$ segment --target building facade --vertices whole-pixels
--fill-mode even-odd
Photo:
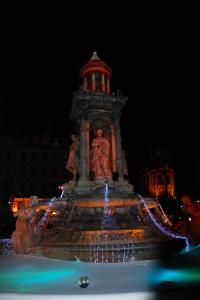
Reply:
[[[8,137],[1,137],[0,142],[0,201],[3,203],[7,203],[11,197],[25,198],[34,195],[41,197],[49,197],[55,195],[58,190],[58,186],[64,182],[70,175],[65,168],[68,151],[68,147],[64,138],[51,138],[47,136],[35,137],[28,137],[16,138],[6,136]]]

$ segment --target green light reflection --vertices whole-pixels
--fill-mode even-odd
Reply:
[[[56,269],[47,269],[43,270],[33,269],[30,268],[29,270],[25,269],[22,268],[22,269],[6,271],[0,271],[0,292],[4,291],[11,292],[16,291],[14,292],[24,293],[33,291],[37,286],[37,290],[38,289],[38,285],[41,286],[45,284],[66,280],[72,277],[77,273],[74,269],[60,269],[62,268]]]
[[[200,269],[198,268],[191,268],[187,269],[162,269],[155,271],[152,275],[152,281],[154,284],[158,284],[163,282],[170,281],[178,283],[185,283],[200,282]]]

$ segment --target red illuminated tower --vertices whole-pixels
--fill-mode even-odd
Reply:
[[[90,61],[85,64],[81,69],[80,71],[80,75],[83,81],[83,90],[85,91],[89,91],[100,92],[110,94],[110,79],[112,75],[112,71],[110,67],[105,63],[101,60],[99,58],[97,55],[97,52],[93,52],[93,55]]]
[[[110,79],[112,75],[112,71],[110,67],[98,57],[96,52],[93,52],[91,59],[80,69],[80,74],[82,81],[82,88],[78,91],[74,93],[73,101],[72,102],[71,119],[77,123],[77,127],[80,128],[80,168],[79,173],[80,177],[78,181],[78,192],[86,192],[99,187],[104,185],[106,180],[108,180],[109,186],[115,187],[121,191],[133,193],[133,188],[124,177],[125,173],[127,176],[127,170],[124,153],[122,149],[121,142],[120,121],[121,111],[127,101],[127,97],[124,97],[120,92],[112,93],[110,91]],[[106,144],[100,155],[101,157],[94,167],[94,157],[91,153],[99,149],[93,147],[96,141],[95,137],[100,140],[102,139],[96,136],[99,129],[102,132],[105,143]],[[91,172],[95,173],[96,170],[96,173],[92,181],[90,176]],[[116,177],[114,181],[111,177]],[[95,158],[99,159],[96,155]]]

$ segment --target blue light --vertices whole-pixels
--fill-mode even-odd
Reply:
[[[149,209],[144,200],[140,195],[137,195],[141,203],[145,208],[147,210],[148,214],[153,222],[159,230],[169,237],[177,239],[181,239],[185,241],[185,251],[188,252],[190,251],[190,246],[188,238],[184,236],[178,234],[168,229],[161,224],[154,216]]]
[[[51,211],[51,207],[53,206],[53,203],[56,198],[57,197],[53,197],[50,201],[46,210],[43,217],[42,218],[38,224],[38,228],[39,227],[43,229],[45,229],[46,225],[47,227],[48,222],[48,218]]]

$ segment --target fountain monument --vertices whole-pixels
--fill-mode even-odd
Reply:
[[[120,121],[121,112],[128,99],[119,92],[110,93],[110,81],[112,74],[111,68],[98,57],[95,51],[91,59],[81,68],[80,73],[82,80],[82,86],[73,96],[70,118],[76,123],[77,133],[71,135],[72,141],[66,167],[72,174],[72,180],[62,185],[62,192],[60,197],[48,200],[43,199],[32,205],[31,218],[27,219],[31,211],[22,214],[25,224],[29,221],[32,225],[30,232],[21,233],[22,227],[13,233],[12,242],[17,253],[26,253],[64,259],[73,259],[97,262],[105,262],[128,261],[143,259],[150,259],[174,253],[183,246],[186,239],[170,231],[170,223],[160,204],[155,199],[149,198],[144,199],[135,194],[134,188],[127,179],[128,170],[121,142]],[[27,235],[32,235],[27,242],[23,241]]]

